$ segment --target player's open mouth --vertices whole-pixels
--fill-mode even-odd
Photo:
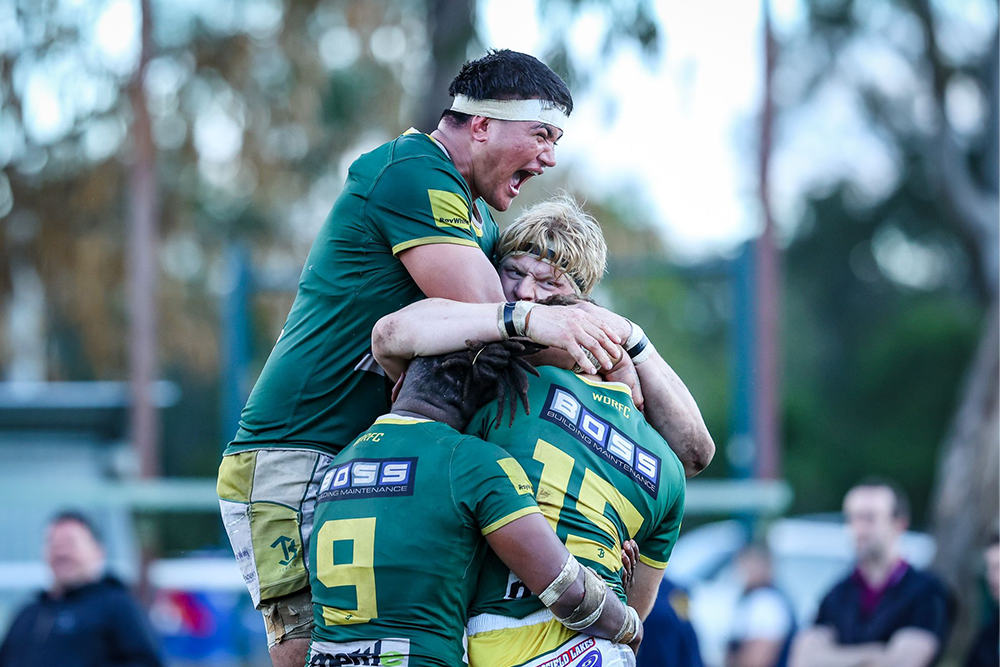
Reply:
[[[510,180],[509,186],[513,196],[517,196],[522,185],[530,178],[536,174],[536,172],[525,170],[519,170],[514,173]]]

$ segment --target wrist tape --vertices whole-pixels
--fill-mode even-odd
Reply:
[[[630,644],[634,639],[638,632],[641,621],[636,610],[630,606],[625,606],[626,614],[621,628],[612,641],[617,644]]]
[[[585,588],[584,597],[580,604],[567,617],[561,618],[557,617],[564,626],[574,631],[582,631],[594,624],[601,615],[605,606],[608,588],[602,578],[588,567],[583,569],[585,578]]]
[[[655,349],[641,327],[635,323],[630,321],[632,328],[632,332],[627,340],[625,344],[625,349],[635,366],[649,358]]]
[[[560,573],[538,596],[540,601],[547,607],[551,607],[562,595],[577,578],[581,565],[571,553],[567,558]]]

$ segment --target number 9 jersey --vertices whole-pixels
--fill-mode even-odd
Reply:
[[[624,540],[636,539],[642,563],[657,569],[665,568],[679,531],[683,513],[686,480],[683,466],[663,438],[651,427],[633,403],[629,387],[620,383],[591,381],[566,370],[545,366],[537,368],[540,377],[529,377],[530,416],[518,413],[511,426],[505,414],[498,429],[493,427],[497,405],[483,406],[465,431],[502,447],[520,463],[534,487],[539,508],[570,552],[601,575],[623,601],[621,546]],[[473,665],[521,664],[524,660],[514,660],[519,644],[532,647],[525,659],[545,652],[546,635],[525,636],[526,626],[549,619],[541,602],[490,551],[470,612],[470,656]],[[496,625],[491,621],[478,625],[491,630],[482,634],[477,647],[477,620],[498,616],[524,620]],[[552,641],[566,636],[559,628],[551,629]],[[477,655],[486,655],[489,660],[477,661]],[[509,661],[497,653],[509,654]]]
[[[482,537],[523,516],[540,511],[533,498],[533,490],[519,464],[503,450],[437,422],[388,415],[379,419],[336,457],[324,477],[320,490],[309,557],[314,619],[309,665],[316,667],[357,664],[394,666],[459,665],[463,658],[463,634],[468,608],[488,546]]]

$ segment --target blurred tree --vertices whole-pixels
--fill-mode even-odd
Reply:
[[[812,341],[789,341],[791,383],[809,383],[808,374],[822,369],[823,405],[808,405],[812,397],[789,386],[788,429],[797,445],[792,457],[796,474],[814,490],[839,486],[862,474],[875,470],[898,477],[911,491],[927,489],[931,474],[936,477],[931,513],[939,551],[934,565],[965,601],[972,600],[977,547],[998,514],[998,453],[1000,449],[997,311],[1000,240],[998,193],[998,43],[996,3],[985,2],[950,5],[923,0],[897,1],[812,0],[808,4],[808,29],[790,38],[785,62],[787,109],[794,110],[853,95],[867,131],[868,154],[853,156],[854,174],[816,192],[808,202],[805,219],[790,247],[790,330],[806,333]],[[859,172],[886,155],[892,176],[865,183]],[[959,646],[966,638],[966,621],[955,636]],[[918,509],[929,499],[917,496]],[[849,447],[855,456],[840,456]]]
[[[200,3],[48,0],[0,2],[0,243],[6,261],[0,261],[0,364],[5,376],[53,380],[126,379],[129,362],[130,290],[139,285],[126,271],[141,270],[156,283],[156,372],[181,383],[183,396],[214,396],[218,393],[219,297],[226,292],[225,250],[235,240],[248,246],[256,266],[268,274],[298,266],[339,191],[353,157],[413,125],[429,130],[448,101],[441,97],[462,60],[477,52],[474,0],[430,0],[399,3],[383,0],[212,0]],[[183,399],[178,409],[190,418],[166,416],[162,461],[165,474],[212,474],[218,449],[218,417],[200,400]],[[248,386],[263,362],[291,302],[290,294],[264,296],[254,303],[256,368],[243,380]],[[156,256],[145,259],[127,246],[129,218],[157,215]],[[608,31],[616,39],[650,41],[649,22],[634,19],[629,32]],[[130,196],[148,185],[153,152],[157,198]],[[155,17],[149,32],[141,29],[147,17]]]

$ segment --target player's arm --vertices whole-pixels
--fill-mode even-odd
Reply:
[[[870,643],[858,645],[841,645],[836,643],[832,629],[816,626],[803,632],[796,640],[789,663],[790,667],[928,667],[932,662],[939,648],[938,637],[931,632],[920,628],[903,628],[895,632],[887,643]]]
[[[429,297],[443,297],[468,302],[495,302],[503,300],[503,292],[497,272],[479,244],[480,237],[468,193],[455,174],[429,164],[417,168],[419,161],[403,161],[389,166],[378,179],[369,196],[366,211],[376,232],[390,247],[422,292]]]
[[[776,664],[782,649],[783,641],[758,638],[745,640],[739,643],[739,649],[732,649],[727,652],[725,660],[725,667],[771,667]]]
[[[806,629],[799,633],[794,642],[789,661],[789,667],[866,667],[882,656],[884,644],[871,643],[852,645],[842,645],[837,643],[834,630],[828,626],[817,625]]]
[[[636,650],[642,638],[642,624],[635,610],[621,603],[617,596],[593,570],[580,565],[556,536],[545,517],[538,512],[521,517],[485,536],[491,548],[521,581],[546,605],[556,618],[570,629],[628,644]]]
[[[642,562],[638,562],[635,566],[632,585],[627,594],[629,606],[635,608],[642,620],[646,619],[654,606],[664,574],[664,570],[652,567]]]
[[[491,342],[503,339],[498,325],[503,301],[491,303],[465,303],[446,299],[432,298],[417,302],[380,319],[372,330],[372,351],[375,358],[391,379],[396,380],[412,359],[418,356],[430,356],[464,349],[468,340]],[[524,332],[532,341],[566,350],[582,365],[591,366],[584,349],[595,356],[606,369],[615,364],[611,354],[619,355],[621,340],[613,333],[609,334],[593,316],[576,307],[535,305],[527,314]]]
[[[644,415],[650,424],[665,440],[681,461],[688,477],[698,474],[712,461],[716,448],[696,402],[684,383],[648,340],[640,329],[626,319],[593,304],[581,303],[580,307],[585,309],[625,339],[634,363],[623,358],[605,378],[631,384],[634,372],[642,389]]]
[[[480,248],[450,243],[435,243],[414,247],[401,252],[397,256],[422,292],[428,297],[437,297],[470,303],[495,303],[505,301],[500,280],[495,268]]]
[[[635,366],[644,397],[646,419],[674,450],[684,467],[686,476],[691,477],[705,469],[714,457],[716,448],[696,402],[684,383],[669,365],[654,349],[649,357]]]

